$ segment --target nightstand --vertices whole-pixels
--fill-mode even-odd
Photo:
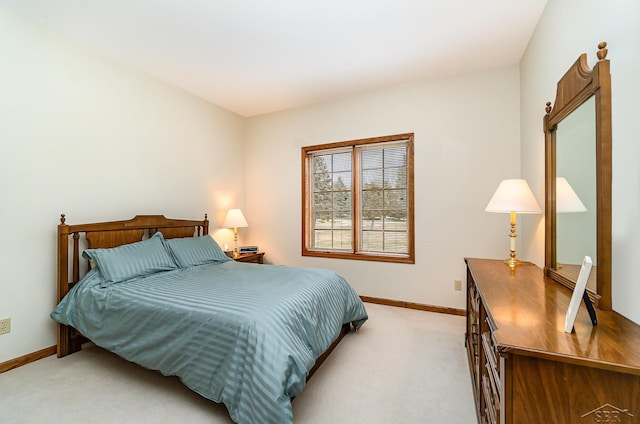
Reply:
[[[249,253],[243,253],[239,254],[235,258],[232,251],[226,251],[225,254],[237,262],[244,262],[262,264],[264,263],[264,256],[265,252]]]

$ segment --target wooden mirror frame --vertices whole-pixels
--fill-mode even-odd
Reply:
[[[558,124],[592,96],[595,96],[596,166],[596,195],[597,199],[596,214],[596,278],[597,292],[588,291],[589,296],[599,309],[612,310],[611,269],[611,242],[612,232],[611,219],[612,129],[610,61],[605,59],[608,51],[606,42],[598,44],[597,56],[599,60],[591,70],[587,63],[586,54],[582,54],[558,82],[554,107],[547,101],[544,119],[545,149],[545,275],[572,290],[575,286],[575,281],[557,272],[556,219],[556,132]]]

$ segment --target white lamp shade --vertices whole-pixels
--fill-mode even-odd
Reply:
[[[248,224],[240,209],[230,209],[227,214],[223,223],[223,228],[233,228],[248,227]]]
[[[564,213],[583,212],[587,211],[585,206],[567,181],[565,177],[556,177],[556,213]]]
[[[508,179],[501,182],[486,208],[486,212],[509,213],[513,212],[520,213],[524,213],[537,214],[541,213],[541,209],[536,200],[526,180],[522,179]]]

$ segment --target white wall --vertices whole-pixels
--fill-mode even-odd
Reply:
[[[266,258],[273,263],[300,266],[332,268],[342,273],[361,295],[458,308],[465,308],[464,293],[454,290],[454,279],[466,279],[463,257],[508,258],[509,215],[485,213],[484,209],[501,179],[519,177],[519,71],[516,65],[484,73],[410,85],[369,93],[333,102],[247,119],[245,148],[246,214],[250,227],[241,233],[245,238],[244,242],[258,245],[267,252]],[[411,265],[305,257],[301,257],[301,146],[387,135],[415,132],[415,189],[416,265]]]
[[[637,139],[640,132],[637,103],[640,98],[640,86],[637,82],[637,75],[640,68],[640,27],[637,22],[640,15],[640,2],[633,0],[613,0],[605,3],[593,0],[549,0],[538,26],[521,62],[521,100],[522,168],[524,177],[528,179],[540,200],[544,197],[544,138],[542,127],[545,102],[554,100],[557,82],[581,53],[586,53],[591,67],[595,64],[598,42],[607,41],[612,77],[613,154],[612,196],[613,270],[612,275],[613,309],[640,324],[640,280],[634,267],[640,255],[640,144]],[[544,265],[544,223],[542,218],[525,236],[537,239],[528,255],[540,265]]]
[[[12,332],[0,337],[0,363],[56,344],[55,325],[48,315],[55,305],[56,228],[61,213],[67,214],[69,224],[132,218],[136,214],[164,214],[168,217],[197,219],[209,213],[212,231],[221,242],[231,242],[229,230],[216,231],[228,206],[240,206],[242,187],[242,118],[107,58],[0,9],[0,91],[0,219],[3,239],[0,257],[0,318],[11,317]]]

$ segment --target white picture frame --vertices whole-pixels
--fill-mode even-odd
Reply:
[[[583,260],[579,275],[575,286],[573,292],[566,315],[564,330],[567,333],[572,333],[576,317],[585,291],[587,283],[593,264],[590,256],[585,256]]]

